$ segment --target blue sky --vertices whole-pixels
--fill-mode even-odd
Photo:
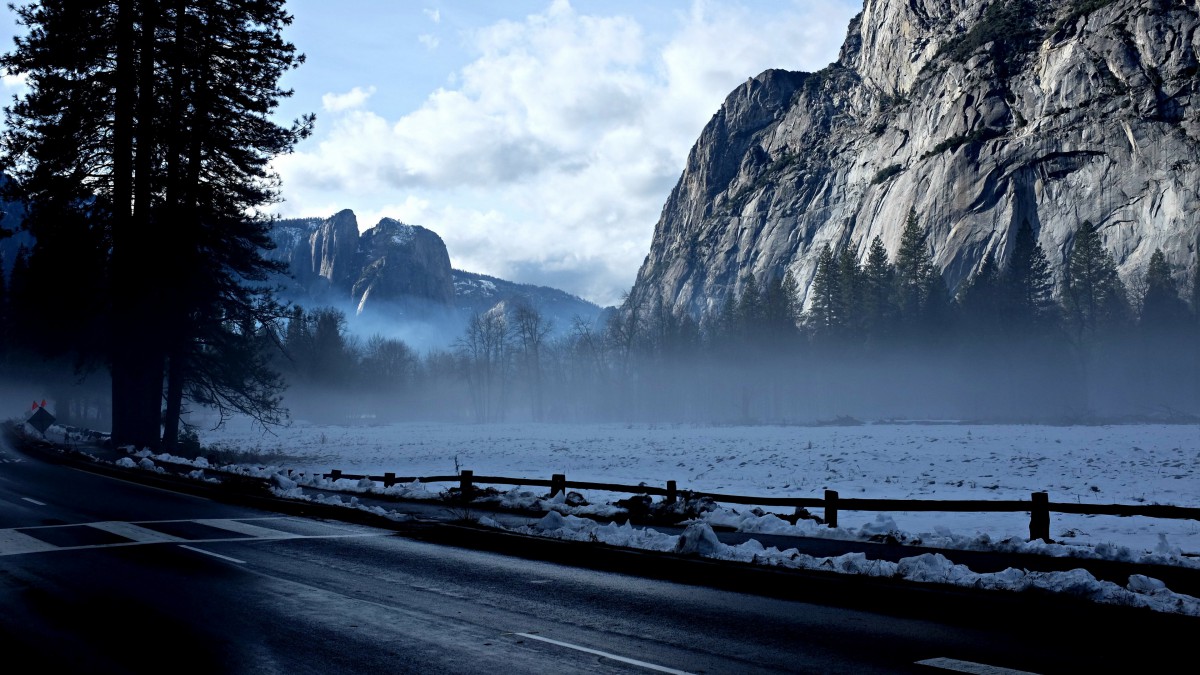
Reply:
[[[645,257],[663,204],[682,172],[689,149],[731,89],[769,67],[815,71],[835,59],[850,18],[862,8],[862,0],[659,0],[652,2],[581,0],[431,1],[362,0],[292,0],[286,5],[296,19],[286,35],[308,59],[283,82],[296,92],[278,111],[285,121],[308,111],[318,116],[314,135],[276,163],[284,200],[273,209],[282,216],[326,216],[349,207],[364,230],[385,216],[428,227],[442,236],[455,267],[518,281],[558,287],[603,305],[617,303]],[[5,100],[21,88],[9,77],[0,84]],[[10,45],[11,14],[6,10],[0,39]]]

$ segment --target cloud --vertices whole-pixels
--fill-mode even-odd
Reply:
[[[647,252],[662,206],[680,175],[690,147],[732,88],[768,68],[819,70],[837,55],[849,17],[862,5],[851,0],[817,0],[780,5],[772,10],[697,1],[679,15],[665,38],[628,17],[580,13],[565,0],[556,0],[539,13],[490,25],[466,36],[477,55],[443,87],[429,94],[418,108],[397,117],[364,108],[367,96],[358,89],[325,101],[330,116],[317,137],[276,162],[290,214],[307,204],[325,204],[332,194],[370,204],[345,203],[357,212],[396,208],[390,216],[431,228],[443,237],[456,267],[534,284],[560,279],[564,289],[605,305],[613,303],[630,286]]]
[[[6,69],[0,69],[0,82],[6,89],[23,90],[27,85],[27,74],[13,75]]]
[[[418,42],[430,50],[436,49],[440,43],[439,39],[435,36],[428,34],[423,34],[418,36]]]
[[[434,23],[440,23],[441,19],[440,10],[436,9],[424,8],[423,13]]]
[[[327,93],[322,98],[323,109],[327,112],[335,113],[361,108],[375,92],[376,88],[372,85],[365,90],[357,86],[348,92],[341,94]]]

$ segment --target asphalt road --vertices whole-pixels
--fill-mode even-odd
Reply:
[[[872,673],[1006,672],[985,667],[1045,673],[1150,672],[1193,659],[1187,639],[1200,629],[1200,621],[1079,609],[1079,605],[939,599],[939,592],[908,595],[889,592],[873,603],[871,585],[843,595],[832,582],[801,575],[784,579],[804,601],[695,585],[696,575],[657,561],[653,578],[435,542],[469,544],[461,530],[453,537],[432,529],[407,533],[326,519],[303,518],[181,494],[45,462],[0,445],[0,648],[6,672],[133,673],[498,673],[651,672],[760,673],[771,672]]]

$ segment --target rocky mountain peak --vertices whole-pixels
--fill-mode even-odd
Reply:
[[[423,227],[405,224],[390,218],[382,218],[377,225],[363,233],[359,241],[355,267],[360,271],[351,288],[351,295],[362,312],[368,303],[397,302],[418,298],[448,309],[454,301],[454,287],[449,256],[444,243],[437,234]]]
[[[937,265],[951,290],[968,278],[989,251],[1003,263],[1018,226],[1028,219],[1058,274],[1069,253],[1073,232],[1084,219],[1097,224],[1124,277],[1135,282],[1154,250],[1161,247],[1180,280],[1188,274],[1197,242],[1200,170],[1200,121],[1196,106],[1200,8],[1195,3],[1125,0],[868,0],[851,24],[837,62],[814,74],[768,70],[735,89],[704,130],[658,222],[652,246],[630,296],[635,303],[660,297],[675,309],[702,314],[738,291],[746,272],[761,278],[790,272],[806,294],[822,246],[851,247],[862,257],[876,235],[893,255],[910,208],[926,226]]]
[[[271,232],[275,247],[268,256],[288,263],[290,279],[286,279],[284,297],[307,307],[326,304],[374,317],[442,320],[447,317],[463,317],[520,302],[536,307],[565,332],[576,315],[591,321],[602,311],[594,304],[556,289],[512,282],[451,268],[447,248],[438,234],[426,228],[386,217],[360,234],[356,215],[347,208],[327,218],[306,218],[277,221]]]

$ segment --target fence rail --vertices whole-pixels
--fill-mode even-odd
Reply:
[[[523,478],[477,475],[470,470],[463,470],[460,474],[418,477],[399,477],[392,473],[386,473],[382,476],[347,474],[334,470],[322,476],[328,479],[370,480],[383,483],[385,487],[417,481],[424,483],[458,483],[461,494],[466,498],[481,484],[549,487],[552,496],[569,489],[578,489],[661,496],[670,504],[681,498],[708,498],[717,503],[823,509],[825,523],[830,527],[837,527],[839,511],[918,512],[959,512],[963,513],[1006,512],[1030,514],[1030,539],[1049,540],[1050,512],[1089,515],[1138,516],[1155,518],[1200,520],[1200,508],[1153,504],[1092,504],[1049,502],[1048,492],[1032,492],[1030,500],[934,500],[841,498],[837,491],[826,490],[823,498],[750,496],[679,490],[675,481],[667,481],[665,486],[613,484],[583,481],[567,481],[564,474],[554,474],[551,479]]]

